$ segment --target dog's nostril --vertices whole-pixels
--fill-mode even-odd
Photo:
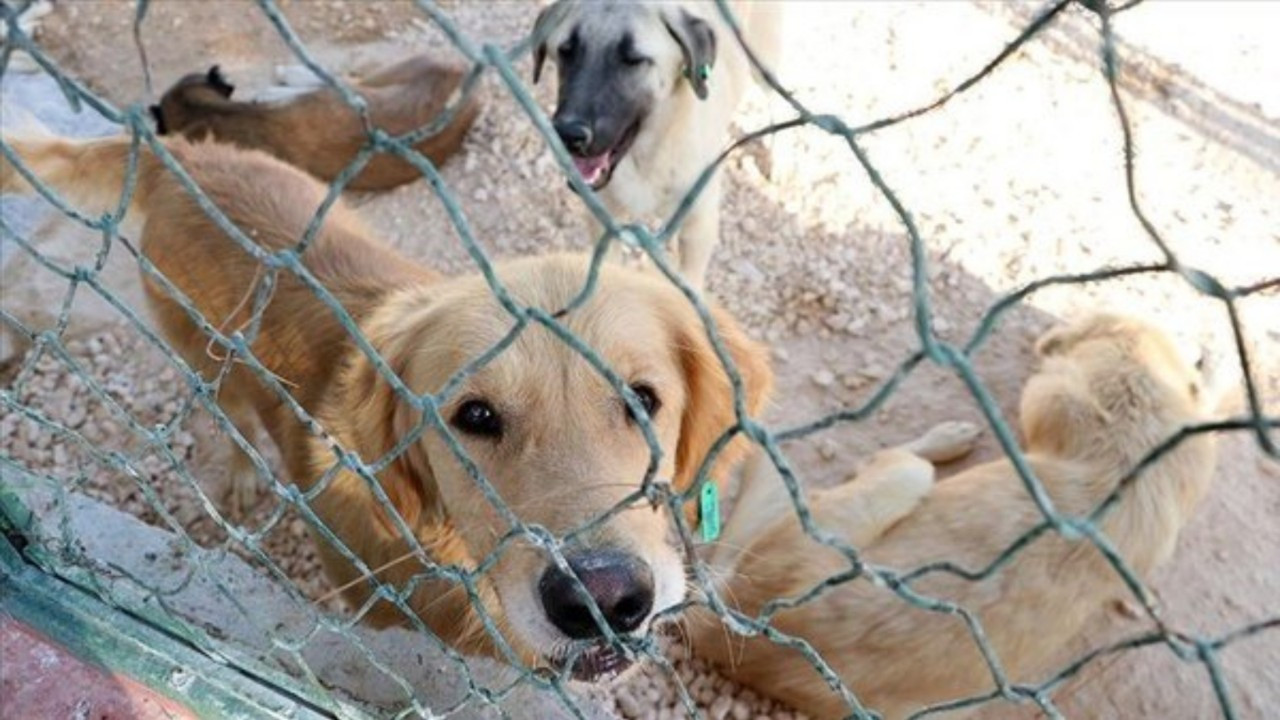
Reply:
[[[601,551],[568,558],[570,565],[612,629],[619,633],[629,633],[640,627],[652,609],[654,597],[653,578],[650,568],[636,557],[617,551]],[[592,615],[586,599],[568,574],[553,565],[547,568],[539,582],[539,593],[548,619],[559,629],[571,638],[580,639],[599,637],[603,633]]]
[[[619,629],[623,632],[628,632],[638,627],[642,623],[652,606],[652,592],[635,592],[625,597],[616,604],[611,620],[611,627],[616,622],[615,629]]]
[[[588,124],[577,120],[567,120],[554,122],[554,128],[564,144],[569,150],[577,152],[585,152],[592,142],[593,134]]]

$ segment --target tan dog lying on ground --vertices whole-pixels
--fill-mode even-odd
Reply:
[[[245,102],[231,99],[234,90],[215,65],[208,72],[187,75],[174,84],[151,109],[159,135],[176,134],[194,140],[209,138],[267,152],[329,182],[350,164],[369,137],[359,116],[334,89],[320,85],[283,100]],[[372,124],[394,137],[424,127],[441,114],[463,79],[464,71],[421,55],[350,81],[350,88],[366,101]],[[479,92],[473,92],[444,128],[413,146],[438,167],[457,152],[480,110]],[[418,179],[422,174],[408,162],[390,153],[376,153],[346,187],[356,190],[385,190]]]
[[[1047,333],[1036,345],[1044,366],[1028,381],[1020,404],[1026,456],[1059,513],[1079,518],[1093,510],[1149,452],[1187,426],[1205,420],[1216,399],[1203,391],[1200,373],[1180,357],[1166,336],[1137,320],[1103,314]],[[1043,518],[1009,460],[976,466],[934,487],[932,462],[950,460],[969,451],[976,432],[962,424],[947,424],[909,445],[882,452],[852,482],[808,496],[815,524],[857,546],[866,562],[903,571],[946,560],[973,572],[982,569]],[[890,591],[859,578],[775,617],[774,628],[808,641],[867,707],[895,720],[931,704],[992,692],[995,681],[960,615],[920,610]],[[1116,571],[1086,539],[1069,541],[1051,531],[1024,547],[1009,564],[987,579],[974,581],[936,571],[910,583],[914,592],[964,607],[976,614],[1011,683],[1038,683],[1109,599],[1130,595]],[[726,580],[722,596],[754,617],[770,599],[797,596],[849,567],[843,556],[805,536],[771,463],[764,459],[746,476],[743,496],[729,521],[715,564]],[[1216,458],[1213,438],[1202,433],[1188,438],[1140,474],[1098,526],[1140,579],[1171,555],[1180,530],[1208,489]],[[842,718],[851,712],[800,653],[761,638],[728,637],[716,618],[691,623],[696,653],[720,664],[733,679],[787,702],[816,718]]]
[[[233,363],[216,400],[248,439],[256,416],[280,449],[292,483],[316,495],[309,505],[360,562],[403,593],[408,607],[443,639],[466,652],[496,652],[462,586],[435,576],[433,563],[470,569],[490,555],[510,528],[436,429],[429,428],[394,459],[386,456],[424,417],[402,398],[313,291],[288,270],[281,272],[251,348],[254,355],[342,448],[379,469],[377,482],[427,556],[412,556],[395,517],[381,509],[366,481],[346,467],[326,478],[339,460],[330,441],[312,434],[285,402],[241,361]],[[639,490],[651,457],[638,423],[620,395],[587,361],[540,324],[532,323],[504,352],[460,379],[438,403],[441,420],[514,514],[559,535],[586,525]],[[449,279],[396,253],[364,230],[356,216],[339,201],[302,259],[311,276],[345,307],[386,364],[413,393],[438,393],[458,371],[500,341],[515,324],[479,275]],[[664,450],[656,475],[687,488],[707,451],[736,419],[729,380],[691,306],[673,286],[656,276],[609,266],[590,299],[558,320],[598,353],[634,392]],[[150,152],[143,152],[130,212],[142,215],[141,251],[221,332],[243,331],[264,266],[216,227]],[[525,662],[561,662],[571,647],[587,647],[573,667],[574,677],[590,680],[624,669],[629,661],[605,643],[580,590],[546,552],[523,537],[505,545],[494,564],[473,579],[486,609]],[[642,500],[565,542],[561,550],[609,624],[622,636],[647,632],[654,614],[682,601],[687,583],[668,512]],[[296,245],[326,193],[322,184],[276,158],[226,145],[169,140],[166,146],[224,214],[269,254]],[[11,140],[26,166],[61,193],[99,208],[114,207],[124,179],[130,140]],[[560,255],[502,265],[497,273],[516,302],[554,313],[566,307],[586,280],[587,258]],[[155,279],[145,275],[147,295],[164,336],[205,379],[216,376],[225,354]],[[766,354],[717,309],[718,329],[746,383],[746,407],[759,412],[772,382]],[[371,598],[371,588],[342,550],[317,537],[331,578],[357,607]],[[409,617],[394,606],[379,600],[367,617],[376,624],[405,623]],[[12,166],[0,162],[0,190],[29,191]],[[714,469],[718,478],[745,448],[732,447]]]

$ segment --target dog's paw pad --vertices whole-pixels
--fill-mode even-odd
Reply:
[[[959,459],[972,451],[982,433],[982,427],[974,423],[962,421],[949,421],[934,426],[926,434],[909,445],[909,449],[916,454],[932,462],[941,463]]]

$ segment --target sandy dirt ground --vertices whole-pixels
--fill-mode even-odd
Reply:
[[[1097,63],[1096,20],[1078,7],[990,76],[940,111],[863,138],[863,146],[924,237],[935,326],[944,341],[964,342],[995,299],[1040,277],[1162,260],[1158,250],[1135,219],[1126,196],[1118,122]],[[780,384],[769,424],[786,428],[865,401],[919,345],[912,322],[909,245],[899,218],[840,139],[806,128],[778,136],[762,151],[737,153],[727,164],[722,240],[710,273],[709,290],[772,347]],[[1146,3],[1117,18],[1123,91],[1137,140],[1138,201],[1180,259],[1233,287],[1280,277],[1279,57],[1261,29],[1276,13],[1264,4]],[[780,78],[808,106],[856,125],[925,104],[981,67],[1028,21],[1030,7],[960,2],[796,3],[787,22]],[[1151,581],[1169,623],[1182,632],[1209,638],[1280,612],[1280,467],[1246,434],[1224,437],[1216,486],[1181,537],[1176,558]],[[545,145],[514,102],[489,78],[487,109],[445,176],[484,250],[500,257],[588,246],[588,231]],[[1169,274],[1043,289],[1006,315],[973,361],[1006,417],[1015,417],[1017,394],[1031,367],[1031,341],[1054,321],[1099,305],[1154,317],[1186,341],[1233,351],[1225,307]],[[272,64],[292,62],[288,50],[256,7],[242,2],[153,2],[143,32],[156,92],[183,74],[219,63],[245,91],[267,85]],[[1199,719],[1219,715],[1206,670],[1158,645],[1095,662],[1054,696],[1065,717]],[[845,479],[860,458],[948,419],[981,420],[979,409],[959,379],[928,365],[913,373],[885,405],[865,421],[840,425],[786,447],[806,482],[820,487]],[[176,523],[208,544],[226,541],[190,486],[178,481],[157,456],[146,462],[146,478],[130,479],[102,469],[34,428],[8,416],[0,421],[0,451],[161,523]],[[409,3],[280,2],[292,27],[321,61],[335,70],[425,49],[446,58],[454,53]],[[151,100],[131,37],[131,3],[59,1],[36,37],[61,68],[119,106]],[[190,398],[183,381],[123,322],[68,344],[68,349],[125,409],[146,426],[174,416]],[[471,264],[427,185],[416,183],[382,195],[349,197],[374,228],[406,253],[456,272]],[[120,423],[57,358],[47,357],[22,381],[19,400],[72,423],[105,447],[129,445]],[[1238,718],[1262,718],[1280,711],[1280,634],[1271,631],[1229,647],[1220,658]],[[1274,291],[1245,299],[1237,306],[1259,393],[1273,416],[1280,411],[1280,299]],[[680,678],[712,718],[788,717],[791,713],[724,682],[698,662],[680,661]],[[441,4],[472,38],[509,45],[527,31],[537,5],[523,1]],[[265,538],[270,554],[316,598],[327,592],[300,520],[287,515]],[[680,717],[673,680],[653,671],[615,691],[621,716]],[[171,446],[215,492],[223,455],[198,412]],[[1108,610],[1074,652],[1150,628],[1150,622],[1117,609]],[[789,116],[781,102],[761,91],[748,98],[737,125],[749,129]],[[1029,708],[986,710],[981,717],[1029,717]],[[264,523],[275,507],[266,497],[247,524]],[[153,488],[173,517],[163,518],[144,498]],[[999,456],[989,434],[971,462]],[[549,108],[554,84],[544,81],[536,96]]]

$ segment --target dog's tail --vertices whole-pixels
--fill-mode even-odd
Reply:
[[[15,159],[41,185],[53,191],[72,207],[84,214],[94,216],[113,211],[119,207],[130,173],[133,140],[125,135],[88,139],[70,139],[51,134],[41,127],[24,127],[20,133],[2,135],[3,150],[0,154],[0,193],[34,195],[38,191],[15,163]],[[163,166],[150,151],[141,145],[137,151],[137,160],[129,206],[131,212],[141,213],[163,174]]]

